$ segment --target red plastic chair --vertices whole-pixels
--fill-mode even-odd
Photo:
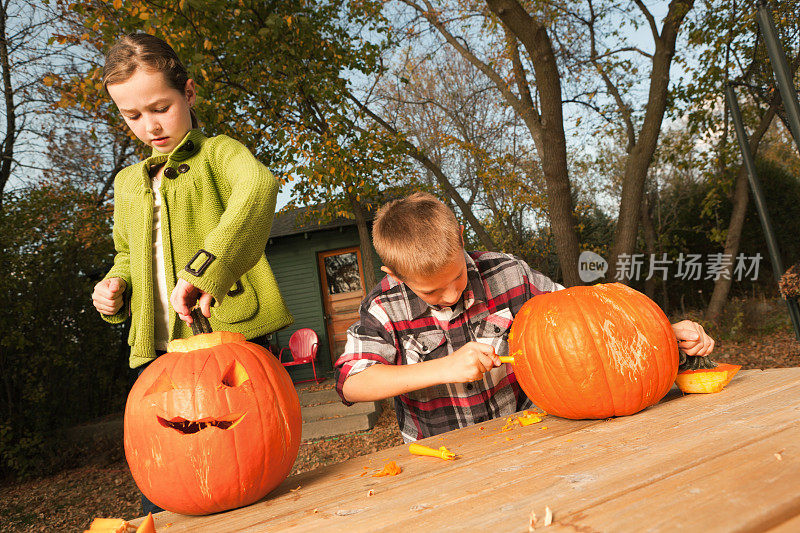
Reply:
[[[284,367],[306,364],[311,364],[314,378],[300,381],[294,383],[303,383],[312,381],[321,382],[326,378],[317,378],[315,367],[315,361],[317,354],[319,343],[317,334],[313,329],[307,328],[302,328],[292,334],[289,341],[289,347],[280,349],[279,360]],[[294,360],[286,362],[282,362],[282,354],[288,350]]]

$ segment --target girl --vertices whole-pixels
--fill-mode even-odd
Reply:
[[[116,252],[113,266],[104,279],[93,288],[93,304],[107,322],[119,323],[132,316],[129,338],[131,368],[141,368],[162,353],[171,339],[191,336],[189,309],[198,303],[214,329],[241,332],[249,340],[275,331],[293,322],[265,256],[265,247],[273,218],[278,185],[271,173],[240,143],[227,136],[206,137],[199,131],[192,107],[196,99],[195,85],[171,47],[159,38],[142,33],[124,36],[109,50],[104,67],[103,85],[136,137],[153,149],[150,158],[122,170],[115,178],[115,190],[113,236]]]

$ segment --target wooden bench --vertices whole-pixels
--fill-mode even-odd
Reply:
[[[192,517],[163,512],[155,517],[158,533],[198,532],[329,531],[456,531],[527,532],[532,510],[538,518],[535,530],[595,532],[674,531],[711,532],[800,532],[800,368],[741,371],[720,394],[682,395],[675,387],[660,403],[633,416],[604,420],[573,421],[550,416],[537,424],[501,431],[508,419],[499,419],[419,441],[432,447],[446,446],[460,457],[452,461],[410,455],[407,446],[399,446],[289,478],[267,498],[248,507],[210,516]],[[370,476],[392,460],[404,469],[395,477]],[[543,527],[546,506],[554,513],[551,526]]]

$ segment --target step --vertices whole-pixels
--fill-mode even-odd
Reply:
[[[91,443],[95,443],[102,440],[114,440],[122,442],[123,436],[123,418],[121,414],[112,419],[94,423],[88,423],[64,429],[64,438],[69,442],[86,444]]]
[[[298,390],[301,406],[314,405],[328,403],[341,403],[341,398],[334,388],[310,392],[302,390]]]
[[[380,406],[379,402],[360,402],[348,407],[340,402],[328,403],[310,406],[301,406],[301,413],[304,421],[311,421],[319,419],[334,418],[339,418],[353,415],[368,414],[375,411],[380,412]]]
[[[302,439],[303,441],[341,435],[361,431],[365,431],[371,429],[375,424],[380,414],[379,410],[358,414],[352,414],[335,418],[319,419],[306,422],[304,420],[302,427]]]

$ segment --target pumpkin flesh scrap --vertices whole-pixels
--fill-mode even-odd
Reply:
[[[156,533],[156,531],[153,516],[152,518],[152,513],[148,513],[147,517],[143,521],[139,527],[137,528],[136,533]]]
[[[87,531],[94,533],[96,532],[115,533],[124,533],[128,530],[129,524],[124,519],[110,518],[94,518]]]
[[[395,476],[401,473],[402,469],[395,461],[391,461],[384,466],[382,470],[375,473],[371,476],[374,477]]]

